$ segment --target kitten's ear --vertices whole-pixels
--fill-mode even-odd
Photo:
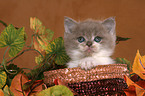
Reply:
[[[114,34],[115,33],[115,29],[116,25],[115,18],[113,17],[109,17],[111,18],[108,18],[101,23],[107,28],[107,29],[110,33]]]
[[[65,16],[64,20],[64,24],[65,32],[67,33],[71,33],[71,28],[72,28],[78,23],[76,21],[70,18]]]

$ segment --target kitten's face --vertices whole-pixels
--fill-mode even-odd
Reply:
[[[105,53],[104,55],[112,55],[112,53],[114,49],[115,45],[115,40],[116,38],[115,31],[111,29],[113,29],[112,25],[112,21],[110,25],[107,25],[108,23],[108,21],[106,25],[105,24],[103,23],[107,21],[105,20],[104,22],[91,20],[87,20],[82,22],[77,22],[69,18],[66,18],[65,21],[65,31],[64,42],[67,53],[72,59],[74,58],[78,58],[78,59],[94,55],[98,54],[98,56],[103,54],[99,52],[108,52],[107,54]],[[111,24],[111,28],[110,26]],[[113,31],[115,32],[112,32]]]

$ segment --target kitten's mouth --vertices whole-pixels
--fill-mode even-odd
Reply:
[[[92,48],[89,48],[85,51],[88,53],[94,52]]]

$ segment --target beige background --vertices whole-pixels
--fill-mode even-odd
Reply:
[[[0,20],[2,20],[9,24],[12,24],[17,27],[23,27],[24,25],[27,35],[28,35],[27,44],[30,44],[30,37],[32,34],[32,32],[29,27],[29,18],[35,16],[39,18],[47,28],[49,28],[55,32],[55,38],[58,37],[63,36],[64,29],[63,24],[64,16],[68,16],[77,20],[83,20],[89,18],[98,19],[102,19],[107,18],[111,16],[115,16],[117,24],[116,31],[119,36],[132,38],[132,39],[125,42],[120,42],[120,44],[116,46],[116,49],[113,58],[119,57],[123,57],[126,58],[132,62],[136,53],[136,50],[139,49],[141,54],[145,56],[145,39],[144,41],[145,35],[145,0],[0,0]],[[26,52],[26,53],[17,59],[16,59],[14,63],[18,65],[20,67],[32,68],[36,65],[34,61],[34,56],[37,53],[33,52]],[[0,49],[0,62],[2,61],[2,57],[4,53],[5,48],[1,48],[3,49]],[[1,32],[4,28],[0,23],[0,30]]]

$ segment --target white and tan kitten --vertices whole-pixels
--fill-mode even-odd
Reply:
[[[111,64],[115,63],[113,59],[110,56],[113,54],[116,43],[115,44],[116,39],[116,35],[115,28],[116,25],[115,20],[113,17],[111,17],[103,21],[97,21],[90,19],[80,22],[78,22],[68,17],[65,17],[64,24],[65,29],[64,38],[64,44],[66,51],[68,55],[71,59],[67,64],[68,66],[68,68],[79,67],[86,70],[90,69],[98,65],[102,65]]]

